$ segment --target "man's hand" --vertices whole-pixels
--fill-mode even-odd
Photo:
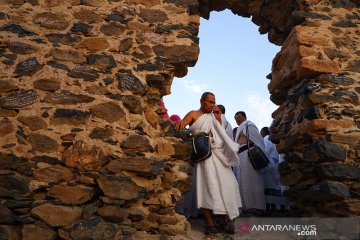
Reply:
[[[175,129],[176,131],[180,131],[185,127],[183,122],[184,121],[180,120],[176,122],[175,125]]]

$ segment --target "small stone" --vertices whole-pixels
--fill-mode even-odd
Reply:
[[[104,72],[111,72],[111,69],[116,67],[117,65],[115,59],[114,60],[113,56],[104,54],[92,54],[87,57],[88,64]]]
[[[116,80],[120,83],[118,84],[118,88],[120,91],[124,91],[128,90],[135,94],[139,94],[141,95],[145,93],[147,89],[146,89],[145,85],[141,82],[141,80],[132,74],[128,74],[118,73],[116,75]]]
[[[68,49],[52,48],[50,54],[56,59],[62,61],[67,61],[75,63],[86,63],[86,58],[80,52]]]
[[[141,176],[147,177],[152,176],[160,175],[164,173],[164,162],[162,159],[150,158],[130,157],[126,157],[128,158],[122,158],[115,160],[110,161],[108,165],[107,163],[106,169],[111,172],[116,173],[120,173],[124,170],[134,172]]]
[[[55,104],[72,105],[82,103],[87,103],[91,102],[95,100],[95,98],[86,95],[80,94],[76,94],[65,91],[61,91],[63,92],[55,93],[50,93],[44,98],[44,102]]]
[[[332,25],[333,27],[346,28],[357,27],[357,24],[351,21],[340,21],[336,22],[333,22]]]
[[[47,128],[47,124],[46,123],[42,118],[35,116],[19,116],[18,115],[17,120],[27,126],[33,131],[35,131],[41,129],[45,129]]]
[[[69,23],[65,20],[67,16],[63,13],[60,13],[54,14],[50,12],[42,12],[44,13],[39,13],[34,16],[33,23],[40,24],[40,26],[50,29],[63,30],[64,30],[68,27]]]
[[[97,127],[93,129],[89,136],[92,139],[106,139],[110,137],[114,134],[114,130],[110,127],[104,128]]]
[[[326,181],[319,183],[315,184],[302,194],[301,198],[302,197],[309,200],[316,201],[324,202],[340,200],[346,198],[350,197],[349,188],[345,185],[343,183],[332,181]]]
[[[9,119],[5,118],[0,120],[0,137],[4,137],[4,136],[9,134],[13,132],[14,131],[14,127],[12,123]]]
[[[43,68],[43,66],[37,61],[36,57],[31,57],[33,58],[29,58],[17,64],[16,68],[14,73],[18,75],[19,76],[31,76]]]
[[[70,71],[70,69],[67,65],[59,63],[55,61],[48,61],[46,64],[52,67],[57,69],[61,69],[66,71]]]
[[[143,196],[145,192],[145,189],[136,185],[130,178],[124,177],[118,177],[110,175],[101,175],[97,180],[99,186],[102,191],[103,191],[104,195],[108,197],[113,199],[128,200],[135,200]]]
[[[106,21],[110,21],[119,22],[125,24],[126,24],[127,21],[126,21],[125,17],[117,13],[114,13],[110,14],[110,15],[106,17]]]
[[[73,125],[86,124],[87,120],[90,116],[90,113],[88,112],[84,112],[79,110],[71,109],[57,109],[55,112],[51,121],[54,124],[60,124]]]
[[[39,181],[41,182],[50,183],[57,183],[63,181],[69,182],[74,179],[74,174],[73,174],[71,169],[65,167],[60,165],[49,165],[51,166],[45,168],[37,169],[34,172],[34,178]]]
[[[44,155],[40,156],[36,156],[31,159],[33,161],[37,163],[42,162],[49,164],[60,164],[62,163],[58,158],[46,156],[47,155]]]
[[[354,61],[350,61],[345,70],[350,71],[351,71],[355,72],[360,73],[360,60],[352,60]]]
[[[344,161],[346,158],[346,153],[345,149],[344,149],[338,145],[331,143],[323,141],[318,141],[309,145],[304,151],[304,158],[308,161],[324,162],[335,161]]]
[[[141,209],[135,208],[131,208],[133,209],[130,209],[128,217],[131,221],[137,222],[143,220],[145,217],[145,212]]]
[[[79,169],[81,171],[99,171],[103,165],[105,165],[108,161],[100,147],[91,145],[91,146],[86,144],[82,141],[76,141],[73,146],[70,147],[63,153],[62,158],[65,164],[70,167]]]
[[[15,94],[2,98],[0,98],[0,107],[5,108],[20,108],[28,106],[38,101],[38,96],[35,90],[27,90],[19,93]]]
[[[14,85],[11,81],[4,80],[0,80],[0,93],[3,93],[13,91],[19,90],[18,86]]]
[[[319,173],[320,177],[328,179],[336,179],[340,180],[345,179],[356,180],[360,179],[360,169],[354,166],[348,164],[332,163],[324,163],[317,166],[317,172]]]
[[[0,109],[0,117],[13,117],[17,115],[18,113],[17,111],[13,110],[4,109]]]
[[[7,197],[11,198],[18,197],[22,197],[29,193],[29,180],[26,178],[20,176],[14,175],[0,175],[0,196],[3,197]]]
[[[199,11],[199,2],[196,0],[167,0],[163,1],[166,3],[170,3],[175,4],[175,5],[180,7],[184,7],[188,8],[189,13],[190,15],[197,14]]]
[[[130,149],[142,152],[146,152],[148,151],[153,152],[154,150],[150,143],[150,142],[145,136],[137,135],[132,135],[128,137],[119,145],[123,148],[128,149]]]
[[[2,145],[2,148],[6,148],[4,149],[9,148],[16,146],[16,143],[10,143],[8,144]]]
[[[59,148],[59,145],[56,140],[44,135],[34,133],[29,135],[29,139],[33,149],[36,151],[48,153],[55,152],[57,152]]]
[[[130,38],[125,38],[127,39],[122,39],[120,42],[118,50],[120,52],[124,52],[131,48],[132,44],[132,39]]]
[[[0,28],[0,31],[8,31],[13,33],[18,34],[19,37],[29,36],[38,35],[34,33],[27,30],[20,25],[16,24],[8,23],[4,25]]]
[[[129,210],[127,209],[121,208],[117,206],[105,205],[97,210],[97,214],[100,216],[105,220],[109,222],[119,223],[123,222],[126,217],[128,216]]]
[[[128,109],[130,113],[137,114],[142,114],[144,111],[141,102],[140,97],[132,95],[123,95],[121,98],[122,101],[124,106]]]
[[[72,186],[60,185],[56,185],[49,189],[49,190],[47,194],[49,196],[60,200],[62,203],[67,204],[75,205],[76,204],[82,204],[92,199],[92,198],[94,194],[94,189],[83,185]]]
[[[57,233],[51,229],[45,228],[40,227],[33,224],[28,224],[23,226],[22,232],[23,240],[31,240],[35,239],[48,240],[53,240],[57,238]]]
[[[14,64],[14,61],[12,60],[6,59],[2,61],[5,65],[9,65],[9,66]]]
[[[92,115],[93,113],[96,117],[101,118],[111,123],[115,122],[120,120],[121,122],[126,123],[126,115],[124,111],[118,104],[112,102],[109,102],[105,103],[99,104],[90,108]]]
[[[103,18],[101,15],[97,14],[93,11],[83,8],[74,14],[74,16],[75,18],[81,20],[81,21],[91,23],[100,22],[104,19]]]
[[[68,45],[72,46],[81,40],[81,37],[79,36],[67,35],[63,34],[59,34],[51,33],[52,34],[47,34],[45,35],[51,43],[58,44]]]
[[[189,66],[194,66],[198,58],[199,54],[199,49],[197,45],[194,44],[189,46],[178,45],[174,45],[169,47],[161,45],[157,45],[153,47],[153,49],[157,56],[160,56],[164,58],[166,62],[173,63],[186,63],[188,67]]]
[[[146,75],[146,80],[147,84],[151,87],[153,87],[157,88],[161,90],[165,88],[165,77],[161,75],[160,75],[148,74],[150,75]]]
[[[110,45],[106,38],[98,37],[90,37],[92,38],[87,38],[83,40],[76,45],[76,48],[84,48],[90,51],[94,52],[106,50]]]
[[[76,78],[82,78],[87,81],[94,81],[99,78],[100,75],[99,75],[98,71],[95,70],[86,65],[82,66],[77,66],[72,69],[67,75]]]
[[[0,224],[13,224],[15,221],[15,216],[12,211],[8,208],[4,206],[1,206],[0,204]]]
[[[112,84],[114,81],[114,79],[109,77],[104,79],[103,80],[103,81],[105,84],[106,85]]]
[[[111,22],[107,24],[102,26],[100,29],[100,30],[104,35],[109,36],[116,36],[124,32],[126,28],[121,24],[116,22]]]
[[[156,71],[161,69],[162,65],[157,63],[153,64],[137,64],[137,70],[140,71]]]
[[[30,54],[34,53],[39,50],[35,47],[29,44],[21,42],[11,42],[8,46],[10,51],[11,51],[18,54]]]
[[[96,7],[104,6],[102,5],[108,4],[107,0],[81,0],[82,5]]]
[[[85,23],[79,22],[77,24],[76,22],[70,30],[72,32],[76,33],[80,33],[86,35],[90,33],[92,29],[92,26]]]
[[[51,78],[47,79],[40,79],[33,82],[33,86],[36,90],[37,89],[45,91],[49,91],[53,92],[59,90],[60,88],[60,80],[59,80],[55,78]]]
[[[153,23],[163,22],[167,20],[168,20],[168,18],[165,12],[158,10],[143,8],[140,11],[139,16],[145,20],[146,22]]]
[[[45,204],[35,207],[31,210],[31,213],[38,217],[48,224],[53,227],[63,227],[70,226],[77,221],[81,219],[82,211],[83,210],[79,207],[71,207],[51,204],[49,203],[45,203]]]
[[[72,225],[69,231],[72,240],[73,239],[93,239],[110,240],[115,239],[114,237],[118,229],[115,224],[105,222],[101,220],[101,218],[97,216],[97,217],[89,219],[90,220],[83,220],[79,221]]]

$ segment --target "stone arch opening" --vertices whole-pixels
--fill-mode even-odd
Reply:
[[[315,1],[280,1],[276,2],[268,1],[202,1],[200,8],[201,16],[208,18],[211,11],[220,11],[227,8],[236,14],[245,17],[252,17],[252,21],[259,26],[259,33],[268,33],[269,41],[282,46],[281,50],[273,60],[271,80],[268,86],[272,101],[280,107],[272,114],[279,124],[278,138],[279,138],[278,150],[286,155],[285,160],[279,167],[283,184],[291,186],[287,194],[297,206],[301,215],[353,216],[359,213],[352,211],[354,205],[359,205],[358,199],[352,193],[354,189],[350,179],[346,180],[345,172],[353,172],[351,179],[355,179],[359,170],[355,155],[358,136],[358,119],[344,113],[351,109],[357,109],[358,95],[358,88],[354,85],[357,74],[352,67],[355,63],[353,57],[343,58],[333,53],[350,53],[354,48],[356,40],[340,46],[338,42],[344,32],[356,34],[356,23],[350,21],[352,14],[359,15],[356,3],[350,1],[339,3],[332,1],[325,2]],[[337,87],[355,97],[349,102],[343,101],[344,95],[335,93]],[[343,136],[347,134],[349,138],[353,139],[352,143],[342,140],[334,140],[338,134]],[[343,167],[347,169],[343,174],[336,170]],[[333,13],[339,9],[343,9],[343,13],[339,15]],[[342,84],[348,81],[352,83],[348,85]],[[337,114],[331,110],[337,108]],[[279,8],[283,11],[273,11]],[[338,31],[340,26],[345,27]],[[334,121],[338,124],[332,125]]]
[[[359,216],[359,210],[359,96],[359,2],[354,0],[332,1],[305,0],[295,1],[135,0],[113,1],[71,0],[59,1],[37,0],[0,1],[0,164],[1,168],[0,183],[1,233],[11,239],[26,237],[46,239],[79,239],[83,237],[102,239],[117,239],[127,235],[135,235],[143,238],[164,235],[184,235],[188,229],[188,221],[174,212],[174,206],[189,187],[186,158],[189,152],[188,146],[180,141],[170,122],[160,117],[165,111],[159,105],[162,96],[168,94],[174,76],[183,76],[188,66],[194,66],[198,55],[197,34],[200,16],[207,17],[210,11],[228,9],[241,16],[247,17],[251,15],[262,32],[269,32],[269,41],[283,46],[273,62],[272,78],[269,88],[271,98],[279,107],[272,116],[279,120],[279,149],[288,156],[281,168],[282,178],[290,187],[289,195],[306,216]]]
[[[247,112],[249,119],[256,124],[259,128],[270,125],[271,121],[271,113],[276,109],[276,105],[270,101],[267,86],[270,80],[265,77],[271,72],[271,63],[276,53],[280,51],[280,47],[269,42],[266,35],[260,35],[258,31],[258,27],[247,18],[240,17],[234,14],[229,10],[225,10],[220,12],[212,12],[209,20],[202,18],[200,19],[199,38],[199,56],[196,65],[188,69],[187,75],[181,78],[174,78],[171,88],[171,94],[164,96],[163,99],[169,115],[176,114],[183,118],[189,110],[198,108],[199,98],[201,93],[206,91],[215,92],[218,104],[223,104],[226,108],[226,116],[232,127],[237,126],[233,117],[236,111],[242,110]]]

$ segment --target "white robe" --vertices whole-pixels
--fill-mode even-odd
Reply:
[[[200,208],[212,209],[214,214],[227,214],[231,220],[239,215],[239,207],[241,207],[241,202],[238,184],[230,166],[238,161],[236,153],[239,147],[238,143],[235,143],[229,138],[221,124],[218,122],[213,114],[203,114],[193,123],[189,129],[192,134],[200,132],[212,132],[211,142],[212,154],[210,158],[196,164],[196,175],[197,207]]]
[[[268,135],[264,137],[265,151],[265,152],[268,156],[269,160],[270,161],[268,166],[266,167],[264,172],[262,173],[263,175],[265,191],[265,199],[267,204],[271,204],[280,205],[284,204],[284,199],[281,195],[281,192],[280,177],[278,169],[279,155],[276,149],[276,148],[275,144],[271,142],[268,138],[269,138],[269,135]]]
[[[252,209],[252,208],[265,210],[266,208],[265,198],[264,191],[264,183],[262,175],[260,171],[256,171],[252,166],[249,159],[247,150],[246,150],[238,154],[239,159],[240,179],[239,186],[242,199],[245,210],[248,209]],[[255,124],[247,120],[239,125],[235,138],[237,142],[242,132],[246,137],[246,124],[248,124],[249,135],[249,139],[257,145],[264,151],[265,149],[263,139],[259,133],[258,129]],[[247,145],[245,144],[240,146]]]
[[[233,138],[233,130],[231,125],[230,122],[228,122],[224,114],[221,114],[222,124],[223,128],[224,127],[227,134],[232,140]]]

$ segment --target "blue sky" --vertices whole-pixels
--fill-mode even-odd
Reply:
[[[226,110],[226,117],[234,128],[236,125],[233,115],[238,111],[245,111],[249,120],[254,122],[259,129],[265,126],[269,126],[272,120],[271,113],[278,108],[269,99],[270,95],[267,89],[267,85],[270,81],[265,76],[271,72],[271,63],[277,52],[280,52],[280,47],[273,44],[268,41],[267,35],[259,35],[258,28],[249,18],[244,18],[233,14],[228,10],[220,12],[212,12],[209,20],[201,19],[199,36],[200,40],[200,55],[197,64],[193,67],[188,69],[188,75],[182,78],[175,78],[173,81],[170,95],[164,97],[164,102],[170,116],[177,113],[182,119],[190,110],[198,109],[200,105],[199,100],[203,92],[208,91],[215,93],[217,104],[221,104],[225,106]]]

